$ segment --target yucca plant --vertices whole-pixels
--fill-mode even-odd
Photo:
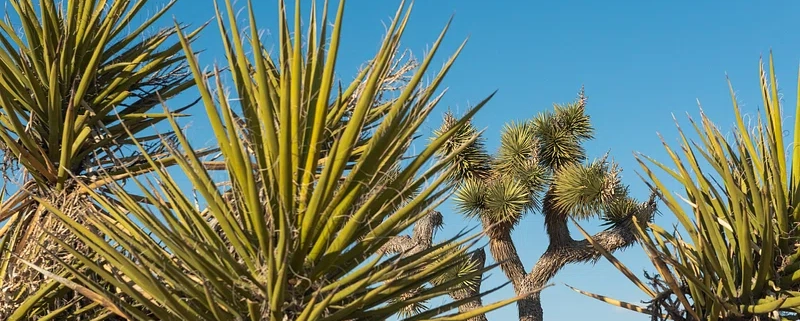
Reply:
[[[98,190],[110,182],[125,179],[151,170],[131,137],[146,145],[147,152],[167,166],[171,161],[165,149],[151,143],[159,139],[149,128],[166,118],[166,113],[159,105],[159,98],[170,99],[194,85],[176,35],[177,27],[155,29],[154,25],[174,3],[170,2],[144,19],[140,14],[149,2],[143,0],[134,1],[74,0],[59,2],[52,1],[12,0],[5,2],[14,16],[0,22],[0,144],[3,160],[4,195],[0,208],[0,300],[0,319],[15,317],[53,317],[48,311],[68,313],[88,303],[64,294],[68,290],[52,280],[43,278],[20,260],[52,268],[54,273],[65,276],[46,252],[62,255],[45,232],[70,242],[74,239],[31,195],[56,203],[75,220],[82,221],[88,212],[99,213],[85,197],[86,191],[81,185]],[[196,30],[186,35],[187,41],[194,39]],[[172,112],[179,114],[187,105]],[[134,20],[138,25],[131,29]]]
[[[418,154],[407,156],[413,138],[439,100],[436,90],[455,59],[454,55],[425,87],[421,82],[445,33],[433,44],[430,52],[392,98],[379,97],[397,56],[400,38],[407,24],[409,12],[402,3],[376,55],[348,86],[336,87],[334,74],[339,48],[345,4],[340,1],[332,29],[317,22],[317,8],[312,6],[303,48],[300,3],[296,2],[292,34],[283,0],[279,4],[279,50],[275,60],[259,39],[252,5],[247,12],[252,36],[242,35],[230,0],[224,1],[225,13],[216,6],[223,47],[238,103],[233,106],[216,69],[213,85],[194,58],[186,35],[178,33],[187,56],[224,163],[209,167],[188,142],[172,115],[167,114],[178,144],[164,143],[181,170],[180,175],[164,170],[163,161],[150,157],[138,139],[133,139],[154,174],[153,180],[131,179],[146,203],[116,182],[109,184],[113,195],[103,195],[79,181],[107,216],[90,216],[80,223],[56,204],[40,197],[35,199],[60,218],[92,253],[87,255],[63,241],[59,244],[81,262],[63,265],[79,280],[69,285],[119,317],[140,320],[383,320],[422,301],[444,296],[491,268],[472,268],[466,273],[452,273],[454,267],[465,266],[473,238],[462,234],[409,255],[384,256],[382,248],[394,237],[431,212],[452,187],[446,182],[452,170],[446,166],[459,149],[427,168],[434,155],[490,99],[490,95]],[[406,320],[466,320],[514,301],[514,298],[461,313],[448,312],[477,297],[473,295],[420,311]],[[196,204],[190,192],[178,187],[182,177],[192,184],[203,205]],[[221,170],[227,181],[212,180],[213,171]],[[327,1],[320,16],[328,17]],[[96,228],[106,238],[90,232]]]
[[[688,236],[685,241],[681,233],[653,224],[637,223],[637,236],[659,275],[646,285],[613,256],[608,257],[653,300],[646,306],[625,303],[582,291],[592,297],[650,315],[655,319],[690,320],[797,320],[800,316],[800,250],[798,243],[800,216],[800,150],[796,149],[787,152],[784,136],[783,112],[771,53],[767,75],[762,62],[760,70],[764,114],[759,114],[755,128],[747,127],[729,81],[736,126],[732,136],[724,134],[703,114],[699,123],[691,122],[700,140],[692,141],[679,129],[682,144],[680,152],[664,144],[676,168],[646,157],[639,158],[648,183],[657,191]],[[655,172],[655,168],[661,169],[684,188],[684,195],[675,195]],[[795,119],[793,144],[800,138],[800,118]],[[800,115],[800,100],[796,103],[795,112]]]
[[[620,169],[605,157],[587,163],[583,142],[593,137],[593,129],[586,111],[586,99],[582,90],[577,100],[567,104],[556,104],[552,112],[542,112],[530,120],[509,123],[502,130],[499,149],[493,156],[488,153],[482,140],[471,139],[478,133],[472,124],[460,128],[450,140],[441,156],[448,158],[453,151],[457,154],[450,162],[454,169],[449,179],[458,186],[454,199],[459,213],[481,220],[484,233],[488,236],[490,252],[513,285],[517,294],[525,297],[518,301],[519,320],[542,320],[543,312],[538,293],[528,296],[524,294],[546,285],[566,264],[594,261],[602,255],[585,240],[574,240],[567,227],[568,220],[598,217],[606,221],[610,227],[594,236],[606,251],[613,251],[627,247],[635,241],[632,218],[648,221],[655,211],[654,198],[640,203],[628,195],[627,187],[621,183]],[[550,245],[530,272],[526,271],[510,235],[524,215],[533,211],[542,211]],[[443,135],[460,126],[460,120],[448,114],[439,132]]]

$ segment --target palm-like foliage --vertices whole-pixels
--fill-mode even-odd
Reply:
[[[458,186],[455,196],[456,208],[466,216],[481,218],[484,231],[489,236],[491,253],[512,283],[518,295],[527,296],[530,291],[542,287],[566,264],[596,260],[600,254],[586,241],[575,241],[569,234],[566,220],[599,217],[609,223],[609,229],[595,236],[602,240],[605,249],[611,251],[628,246],[633,242],[632,217],[638,215],[640,219],[649,220],[655,209],[653,200],[640,203],[628,196],[627,188],[621,182],[619,169],[605,157],[586,163],[586,153],[582,144],[593,137],[593,128],[585,111],[586,101],[582,91],[577,101],[563,105],[555,105],[553,112],[543,112],[528,121],[513,122],[504,127],[501,134],[499,150],[493,155],[488,154],[482,140],[465,141],[477,132],[471,124],[458,132],[441,155],[449,155],[457,146],[464,149],[450,162],[455,171],[451,178]],[[526,213],[539,210],[543,213],[550,244],[547,250],[530,273],[525,270],[511,237],[511,233]],[[518,301],[520,320],[542,320],[542,310],[537,293]],[[444,133],[451,129],[457,119],[448,114],[439,132]]]
[[[40,204],[32,201],[30,194],[82,210],[68,211],[79,222],[86,212],[97,212],[83,196],[87,190],[79,188],[79,180],[95,189],[111,181],[124,179],[150,170],[136,148],[131,152],[132,136],[147,145],[158,138],[145,130],[165,119],[166,113],[160,108],[155,112],[150,109],[159,105],[159,97],[168,99],[193,86],[176,34],[177,28],[151,30],[154,24],[172,6],[171,2],[143,20],[139,16],[148,1],[123,1],[72,0],[57,4],[51,1],[13,0],[7,2],[16,16],[0,22],[0,136],[4,165],[2,169],[9,191],[14,193],[0,204],[0,286],[5,295],[0,301],[0,320],[12,310],[32,318],[47,309],[45,302],[52,304],[49,308],[74,308],[79,300],[65,299],[56,282],[43,280],[16,257],[50,267],[54,263],[42,250],[54,250],[44,231],[69,239],[65,231]],[[166,165],[171,162],[162,147],[148,146],[147,151]],[[129,28],[136,19],[143,21],[137,28]],[[16,191],[12,187],[14,178],[21,181]],[[186,38],[192,40],[197,32],[192,32]],[[100,173],[108,174],[98,180]],[[40,243],[50,244],[40,248]]]
[[[227,18],[216,8],[229,70],[240,104],[232,106],[218,75],[213,86],[193,58],[188,61],[224,161],[221,168],[228,180],[223,186],[212,178],[212,171],[191,146],[171,115],[167,115],[178,144],[163,144],[206,205],[197,207],[188,193],[177,186],[180,178],[164,170],[164,161],[151,157],[139,139],[131,139],[154,174],[154,180],[133,179],[145,203],[115,182],[109,183],[110,194],[103,194],[78,181],[107,216],[93,215],[80,222],[53,202],[37,197],[91,252],[87,254],[65,242],[58,243],[80,262],[63,264],[79,281],[72,285],[118,316],[139,320],[380,320],[427,300],[447,294],[486,271],[478,268],[452,270],[467,265],[470,238],[457,237],[409,255],[398,255],[386,260],[380,253],[387,242],[433,210],[452,186],[446,183],[451,171],[446,166],[458,149],[426,170],[424,166],[442,147],[488,101],[489,97],[416,155],[401,163],[418,129],[439,101],[435,92],[456,57],[450,58],[428,87],[420,84],[444,33],[395,98],[380,100],[381,87],[389,76],[409,14],[401,5],[376,56],[349,86],[335,88],[334,75],[345,3],[339,4],[332,30],[316,22],[317,9],[311,9],[306,48],[301,47],[299,1],[294,10],[294,38],[291,34],[283,1],[279,3],[280,46],[277,60],[270,56],[256,35],[247,38],[240,35],[231,1],[224,1]],[[407,320],[464,320],[509,303],[512,299],[462,313],[442,316],[448,311],[476,297],[471,296],[415,314]],[[186,35],[179,33],[181,43],[188,56],[193,57]],[[251,6],[249,30],[258,31]],[[321,16],[327,18],[327,2]],[[94,228],[107,237],[91,233]],[[405,300],[395,300],[412,292]]]
[[[731,86],[731,93],[737,127],[732,138],[724,134],[703,114],[699,124],[691,122],[701,141],[690,141],[680,129],[682,155],[665,143],[665,147],[674,162],[675,170],[657,161],[647,158],[655,167],[664,171],[685,189],[685,197],[677,198],[654,172],[654,168],[640,161],[651,183],[689,236],[685,241],[679,232],[672,232],[655,224],[637,224],[638,237],[659,274],[648,287],[612,256],[608,257],[653,299],[647,307],[624,303],[589,293],[584,294],[651,315],[653,319],[746,320],[796,320],[800,315],[800,270],[797,226],[800,222],[800,149],[793,149],[789,163],[786,156],[781,105],[771,54],[768,75],[761,66],[761,90],[765,113],[759,116],[756,128],[747,128]],[[794,144],[800,137],[800,117],[794,123]],[[800,100],[794,109],[800,115]]]

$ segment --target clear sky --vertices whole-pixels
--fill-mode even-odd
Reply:
[[[573,100],[581,85],[585,85],[589,100],[588,111],[596,128],[596,139],[588,144],[589,156],[598,157],[608,150],[624,169],[625,179],[635,196],[643,198],[648,194],[636,173],[640,170],[632,154],[637,151],[668,162],[656,133],[661,133],[669,144],[678,144],[672,114],[687,128],[687,112],[696,119],[699,115],[698,99],[706,113],[726,131],[732,126],[732,112],[725,76],[730,76],[745,112],[756,112],[761,104],[758,88],[758,57],[774,49],[783,93],[791,104],[794,99],[800,55],[799,19],[800,2],[785,0],[770,1],[769,5],[755,1],[619,1],[532,1],[425,0],[417,2],[402,45],[420,56],[433,41],[452,13],[456,17],[437,61],[442,61],[469,35],[469,43],[445,82],[449,91],[422,134],[427,134],[438,125],[441,113],[449,106],[461,110],[498,89],[498,95],[477,115],[476,126],[487,129],[488,149],[496,150],[500,130],[505,122],[526,119],[558,102]],[[636,303],[647,298],[605,260],[596,264],[572,265],[561,271],[542,295],[546,320],[648,320],[645,316],[612,307],[569,290],[564,284]],[[350,0],[347,6],[339,73],[347,81],[359,65],[374,54],[388,22],[399,4],[397,0]],[[532,267],[547,245],[540,213],[530,213],[515,230],[514,239],[527,270]],[[198,24],[213,17],[212,0],[179,0],[171,14],[180,21]],[[216,27],[212,23],[193,48],[207,50],[201,56],[201,63],[209,64],[223,59]],[[446,228],[438,237],[449,236],[464,227],[480,224],[461,218],[447,202],[440,209],[445,216]],[[256,11],[261,29],[275,30],[277,1],[257,1]],[[636,273],[652,268],[639,247],[634,246],[619,256]],[[198,140],[208,140],[204,117],[193,118],[189,131]],[[490,313],[490,320],[514,320],[517,314],[515,305]],[[485,290],[504,281],[505,277],[498,268],[483,285]],[[514,295],[510,286],[484,300],[488,302]],[[666,211],[656,222],[668,226],[675,222]],[[593,232],[600,229],[596,221],[586,221],[581,225]],[[791,108],[785,115],[792,121],[795,113]]]

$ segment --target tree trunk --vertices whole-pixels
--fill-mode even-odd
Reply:
[[[601,254],[586,240],[577,241],[571,240],[565,244],[560,244],[552,243],[538,261],[527,278],[528,283],[533,288],[542,287],[554,277],[560,269],[568,264],[584,262],[595,262],[600,258]],[[610,230],[600,232],[592,236],[597,243],[609,252],[613,252],[627,247],[635,242],[635,236],[632,225],[620,225]],[[533,312],[533,318],[525,320],[536,321],[543,321],[543,313],[539,296],[537,292],[532,301],[535,306],[531,309]],[[566,223],[562,228],[567,229]]]
[[[543,313],[540,298],[540,292],[535,290],[539,290],[543,286],[538,286],[527,278],[521,287],[522,293],[531,293],[537,291],[527,298],[523,300],[518,301],[519,319],[521,321],[532,321],[541,320]]]
[[[442,225],[442,214],[436,211],[432,211],[414,224],[412,235],[395,236],[382,246],[378,253],[401,253],[406,256],[418,253],[432,246],[433,235],[438,228]],[[450,297],[457,301],[472,297],[473,299],[467,301],[458,307],[459,312],[464,313],[482,307],[482,300],[479,296],[482,276],[480,276],[474,280],[475,288],[469,288],[463,287],[449,292]],[[481,270],[485,265],[485,252],[481,248],[472,253],[470,259],[477,263],[476,267]],[[469,321],[488,321],[484,314],[478,315],[467,320]],[[414,297],[412,292],[409,297]],[[524,267],[521,271],[524,273]]]
[[[511,233],[510,224],[491,225],[489,221],[482,217],[483,227],[490,239],[489,246],[492,255],[496,262],[500,263],[500,267],[512,284],[516,295],[520,295],[531,292],[537,288],[527,280],[527,273],[516,249],[510,234]],[[520,299],[517,303],[519,314],[519,320],[524,321],[530,321],[534,320],[535,311],[536,306],[534,302],[534,296],[530,296],[525,298]]]
[[[465,313],[482,307],[482,298],[476,295],[480,292],[481,277],[476,280],[476,286],[473,288],[463,288],[450,292],[450,296],[456,301],[472,297],[474,297],[458,307],[459,313]],[[471,259],[475,262],[477,268],[482,269],[485,265],[485,253],[483,249],[479,249],[472,254]],[[467,320],[469,321],[488,321],[484,314],[478,315]]]
[[[543,287],[567,264],[583,262],[596,262],[602,255],[586,240],[576,241],[571,237],[567,223],[567,214],[559,211],[552,205],[552,190],[545,195],[543,207],[546,229],[550,243],[545,252],[536,263],[530,273],[526,273],[524,266],[519,257],[511,236],[511,224],[493,224],[487,218],[482,217],[483,228],[490,240],[490,250],[496,262],[500,263],[501,268],[511,282],[517,295],[530,293]],[[626,224],[619,224],[612,229],[600,232],[591,237],[610,253],[633,244],[636,241],[633,222]],[[539,291],[517,302],[520,321],[543,321],[543,311]],[[655,198],[652,194],[650,199],[641,210],[646,212],[645,218],[649,219],[655,211]]]
[[[459,313],[465,313],[482,307],[482,302],[481,298],[476,298],[466,302],[458,307]],[[459,290],[451,293],[451,297],[455,300],[460,300],[469,297],[470,295],[466,295],[460,292],[464,290]],[[466,320],[468,321],[489,321],[483,313],[479,315]]]

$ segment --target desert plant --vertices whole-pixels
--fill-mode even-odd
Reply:
[[[62,255],[48,233],[71,242],[75,240],[31,195],[60,204],[70,216],[81,222],[88,212],[98,212],[85,197],[86,191],[81,185],[100,190],[111,181],[122,180],[150,170],[131,136],[146,146],[146,151],[165,166],[174,161],[158,143],[158,137],[149,129],[166,118],[166,113],[160,108],[159,97],[169,99],[194,85],[176,35],[179,26],[155,30],[153,25],[173,5],[172,1],[142,20],[141,12],[149,2],[128,0],[112,1],[87,0],[51,1],[13,0],[6,3],[15,17],[0,21],[0,148],[2,153],[4,186],[0,206],[0,304],[0,320],[19,316],[52,318],[48,311],[69,313],[87,302],[63,293],[68,290],[52,280],[44,278],[17,258],[53,269],[54,273],[67,276],[45,252]],[[193,40],[198,29],[185,37]],[[172,112],[179,113],[190,106],[184,106]],[[139,20],[135,29],[131,27],[134,20]]]
[[[478,248],[471,253],[469,259],[451,268],[449,272],[429,281],[431,285],[435,286],[467,274],[472,274],[473,277],[451,287],[448,294],[452,299],[464,303],[458,306],[459,312],[466,313],[482,307],[482,300],[479,294],[483,276],[471,272],[485,268],[485,252],[483,248]],[[437,211],[431,211],[415,223],[411,235],[393,236],[379,251],[379,253],[398,254],[402,256],[412,256],[433,246],[433,237],[436,231],[443,226],[443,215]],[[406,307],[400,314],[409,316],[424,311],[427,307],[424,301]],[[403,297],[412,298],[418,296],[424,284],[404,294]],[[477,314],[467,321],[487,321],[485,314]],[[400,278],[408,276],[401,274]]]
[[[132,178],[144,203],[115,181],[109,183],[110,194],[100,194],[81,181],[77,181],[107,215],[92,215],[80,223],[55,203],[34,195],[34,199],[58,217],[91,253],[81,253],[71,244],[59,242],[79,263],[61,262],[78,280],[67,284],[120,317],[141,320],[382,320],[422,301],[443,296],[492,267],[470,269],[464,273],[452,273],[454,267],[469,266],[469,249],[473,239],[462,234],[409,255],[380,256],[385,244],[430,212],[450,190],[448,162],[461,150],[457,148],[425,170],[426,165],[488,100],[489,96],[414,157],[406,155],[418,129],[439,101],[436,90],[456,57],[452,56],[428,86],[420,85],[445,32],[394,97],[381,102],[378,96],[395,60],[409,13],[402,3],[374,60],[347,86],[337,89],[334,80],[345,1],[339,3],[332,29],[317,23],[317,8],[312,7],[308,24],[306,49],[301,45],[300,2],[295,5],[292,37],[283,0],[279,4],[279,58],[274,60],[260,41],[252,7],[248,9],[250,37],[241,36],[231,1],[224,1],[226,15],[215,5],[230,74],[239,106],[232,105],[216,69],[214,81],[200,69],[184,32],[178,32],[224,162],[209,167],[191,146],[171,114],[165,115],[174,130],[176,143],[163,142],[180,169],[179,174],[165,170],[161,160],[152,158],[138,139],[132,139],[152,172],[153,179]],[[463,313],[447,312],[474,299],[482,293],[420,311],[407,320],[465,320],[514,301],[515,297]],[[181,176],[189,181],[205,205],[197,206],[190,193],[177,187]],[[225,184],[211,178],[217,169],[227,176]],[[327,1],[320,16],[327,17]],[[90,232],[96,228],[105,238]],[[413,290],[413,296],[397,300]]]
[[[476,217],[481,220],[484,233],[488,236],[490,252],[513,285],[517,294],[521,295],[545,285],[566,264],[595,261],[601,254],[586,240],[576,240],[571,237],[567,224],[569,218],[580,219],[599,217],[609,223],[609,228],[593,236],[606,251],[615,251],[631,245],[635,241],[632,218],[648,221],[656,210],[653,198],[641,203],[628,196],[627,187],[621,183],[620,169],[605,157],[587,163],[582,143],[593,137],[593,128],[585,111],[586,99],[582,89],[577,101],[563,105],[555,104],[553,112],[542,112],[530,120],[510,123],[502,129],[499,149],[495,155],[490,155],[485,149],[483,140],[473,140],[451,160],[453,171],[450,178],[458,187],[454,198],[458,211],[469,217]],[[511,233],[526,213],[539,210],[543,213],[550,245],[530,272],[526,271],[511,237]],[[517,301],[520,320],[542,320],[543,313],[538,292]],[[450,140],[442,156],[448,156],[478,132],[471,124],[462,128]],[[459,125],[459,120],[448,113],[440,130],[443,135]]]
[[[800,216],[800,149],[793,148],[790,155],[786,149],[781,101],[771,53],[767,75],[762,62],[760,70],[760,90],[762,95],[764,114],[759,113],[755,127],[748,127],[740,109],[732,87],[729,83],[737,127],[732,136],[723,134],[704,113],[700,121],[691,123],[700,141],[690,140],[679,127],[682,154],[663,143],[676,168],[644,156],[639,158],[649,185],[657,191],[689,238],[684,240],[682,233],[651,223],[640,222],[636,225],[638,238],[658,273],[647,286],[612,255],[607,257],[652,299],[647,305],[637,305],[613,300],[603,296],[581,291],[587,295],[652,316],[653,320],[797,320],[800,316],[800,250],[798,243]],[[667,189],[663,179],[656,175],[654,168],[662,170],[679,183],[686,193],[681,196]],[[794,145],[800,137],[800,100],[795,106]]]

